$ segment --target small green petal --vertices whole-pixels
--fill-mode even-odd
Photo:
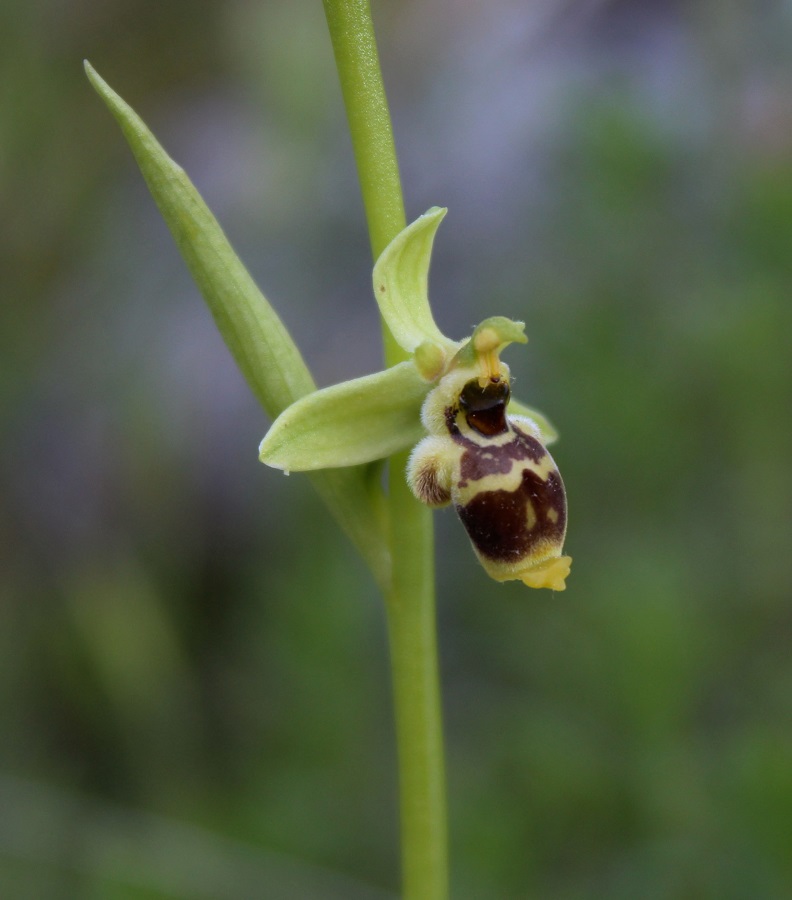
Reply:
[[[508,407],[509,415],[523,416],[529,418],[535,423],[539,430],[542,443],[547,446],[555,442],[558,438],[558,432],[546,416],[538,411],[512,398]]]
[[[382,372],[334,385],[304,397],[284,411],[273,424],[260,446],[260,460],[268,465],[287,471],[305,471],[355,465],[383,458],[413,445],[420,440],[424,433],[420,420],[421,406],[431,386],[422,379],[412,362],[404,362]]]
[[[428,298],[428,275],[435,233],[447,210],[442,208],[433,207],[397,235],[385,249],[375,264],[373,280],[375,296],[383,318],[398,344],[410,354],[421,344],[428,341],[453,353],[457,346],[442,334],[433,319]]]

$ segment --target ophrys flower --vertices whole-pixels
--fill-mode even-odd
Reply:
[[[383,317],[400,346],[413,358],[383,371],[311,393],[287,408],[276,420],[260,445],[260,458],[265,463],[288,472],[357,465],[378,460],[415,445],[406,476],[416,498],[433,507],[453,504],[487,573],[497,581],[522,580],[527,586],[563,590],[572,559],[563,553],[567,517],[566,498],[560,474],[546,447],[558,436],[544,415],[511,400],[509,369],[499,355],[512,342],[526,343],[523,323],[493,316],[480,324],[468,340],[456,342],[443,335],[435,324],[428,301],[428,273],[434,236],[446,210],[434,207],[402,231],[383,252],[374,268],[374,292]]]

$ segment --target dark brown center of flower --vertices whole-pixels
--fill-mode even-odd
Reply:
[[[477,378],[466,383],[460,394],[459,403],[469,426],[485,437],[490,437],[507,432],[506,409],[510,396],[509,383],[499,378],[488,380],[482,388]]]

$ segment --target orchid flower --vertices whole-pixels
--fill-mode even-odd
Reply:
[[[418,500],[436,508],[453,502],[484,568],[496,581],[521,580],[528,586],[563,590],[572,559],[562,554],[566,527],[566,498],[560,474],[545,446],[557,438],[555,430],[543,414],[511,399],[509,369],[499,356],[510,343],[527,343],[523,323],[497,316],[484,320],[467,340],[455,341],[445,336],[435,323],[428,300],[428,275],[434,236],[447,210],[434,207],[407,227],[386,247],[374,266],[373,285],[380,311],[394,338],[412,358],[380,372],[318,390],[296,401],[278,416],[260,445],[260,461],[286,472],[346,467],[373,462],[414,446],[405,477]]]

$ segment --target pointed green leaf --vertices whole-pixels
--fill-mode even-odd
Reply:
[[[308,395],[284,411],[273,424],[260,446],[260,459],[268,465],[288,471],[303,471],[360,464],[383,458],[417,443],[424,434],[420,419],[421,406],[431,386],[421,378],[412,362],[404,362],[382,372],[338,384]]]
[[[265,410],[274,417],[298,398],[315,389],[315,385],[304,361],[282,322],[264,297],[235,253],[217,221],[182,168],[169,157],[134,110],[113,91],[86,61],[85,68],[89,79],[120,125],[152,194],[234,358]]]
[[[385,249],[375,264],[373,281],[375,295],[381,314],[398,344],[411,354],[422,343],[429,341],[453,353],[458,346],[444,336],[434,321],[428,299],[428,275],[435,232],[446,213],[444,208],[433,207],[397,235]]]
[[[309,371],[291,337],[234,252],[220,226],[181,167],[169,157],[137,114],[112,90],[86,61],[85,68],[88,78],[119,123],[152,194],[232,354],[261,405],[273,418],[296,400],[316,389]],[[386,522],[366,470],[359,467],[311,474],[312,483],[345,532],[363,555],[380,585],[387,586],[390,576],[390,555],[386,538]]]
[[[545,415],[533,408],[529,407],[515,399],[511,399],[508,408],[509,415],[523,416],[529,418],[535,423],[539,430],[541,440],[545,445],[549,445],[555,442],[558,438],[558,432]]]

